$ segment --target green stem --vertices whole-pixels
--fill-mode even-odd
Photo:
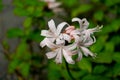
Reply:
[[[68,63],[65,61],[66,68],[69,76],[70,76],[71,80],[76,80],[71,73],[69,67]]]

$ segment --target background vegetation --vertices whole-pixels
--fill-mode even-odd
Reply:
[[[6,36],[7,38],[1,41],[0,44],[2,44],[5,57],[9,62],[8,65],[8,74],[17,76],[17,80],[71,80],[71,78],[68,74],[67,70],[66,69],[65,62],[62,63],[64,64],[55,64],[54,60],[48,60],[45,54],[47,50],[47,48],[41,48],[39,45],[40,41],[44,38],[40,35],[41,30],[43,29],[47,29],[47,21],[50,19],[54,18],[55,22],[58,23],[62,21],[66,21],[72,24],[70,20],[74,17],[85,18],[90,22],[90,26],[88,27],[94,27],[97,25],[102,25],[104,26],[101,32],[95,34],[97,41],[94,45],[90,47],[90,51],[97,53],[97,58],[93,59],[89,57],[85,57],[79,62],[74,65],[68,65],[71,73],[76,80],[119,80],[120,78],[120,38],[119,34],[120,30],[120,0],[113,0],[115,1],[107,0],[59,0],[57,1],[62,3],[60,7],[64,9],[65,10],[61,13],[55,13],[50,9],[47,7],[47,3],[43,2],[39,0],[13,0],[14,9],[13,13],[17,16],[25,18],[23,24],[19,29],[19,27],[10,29],[6,32]],[[15,49],[11,52],[10,50],[11,48],[8,43],[7,39],[12,39],[15,38],[19,43],[17,44]],[[0,9],[2,12],[2,1],[0,0]]]

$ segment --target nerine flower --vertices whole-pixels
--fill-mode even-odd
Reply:
[[[73,64],[75,63],[73,59],[72,60],[72,56],[77,54],[78,56],[77,61],[80,61],[82,59],[83,55],[87,56],[89,55],[93,57],[96,56],[95,54],[91,52],[88,48],[89,47],[94,43],[96,42],[96,41],[95,37],[93,33],[95,32],[99,32],[102,27],[102,26],[100,27],[98,26],[94,28],[90,29],[88,29],[89,23],[85,18],[81,19],[77,18],[73,18],[72,21],[72,22],[76,22],[76,20],[79,24],[80,26],[81,27],[76,29],[75,26],[70,26],[68,23],[64,22],[60,23],[56,28],[54,21],[52,20],[51,20],[48,22],[49,30],[42,30],[41,33],[42,36],[45,36],[45,39],[40,43],[41,47],[44,47],[45,45],[51,49],[51,51],[47,53],[46,52],[46,57],[47,55],[48,59],[55,58],[55,62],[58,63],[62,63],[62,57],[63,55],[65,59],[69,64]],[[64,29],[65,25],[69,26],[66,29],[65,27]]]
[[[60,39],[65,38],[63,39],[67,40],[69,43],[70,41],[71,40],[69,35],[62,33],[61,32],[64,26],[65,28],[65,25],[69,25],[65,22],[60,23],[56,28],[54,21],[55,20],[50,20],[48,23],[49,30],[42,30],[41,33],[42,36],[45,36],[45,38],[40,44],[41,47],[44,47],[46,45],[46,41],[45,43],[46,39],[48,39],[52,42],[54,42],[54,41],[59,44]]]
[[[77,60],[81,60],[82,58],[82,53],[86,56],[91,55],[89,56],[93,56],[92,57],[96,55],[92,53],[87,47],[88,47],[94,43],[96,42],[96,40],[93,34],[95,32],[101,31],[99,30],[103,27],[101,26],[102,27],[97,26],[97,27],[91,29],[87,29],[89,25],[88,21],[84,18],[82,19],[77,18],[73,18],[72,21],[73,22],[77,21],[79,23],[80,27],[81,28],[77,29],[78,32],[74,31],[76,30],[70,31],[72,32],[69,34],[73,35],[74,39],[75,37],[75,42],[77,46],[78,58]],[[80,32],[80,34],[77,33]]]
[[[74,64],[75,63],[73,59],[72,58],[72,54],[75,52],[71,51],[77,47],[74,45],[74,44],[66,46],[64,44],[64,40],[63,43],[59,44],[55,44],[47,39],[46,40],[47,46],[51,49],[53,50],[51,52],[47,52],[46,55],[48,58],[48,59],[55,58],[55,62],[58,63],[62,63],[62,56],[64,56],[65,60],[70,64]]]

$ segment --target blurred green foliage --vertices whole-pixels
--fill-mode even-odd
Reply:
[[[50,18],[57,15],[56,19],[57,18],[62,19],[69,22],[74,17],[85,18],[83,17],[87,18],[90,23],[90,27],[95,27],[98,23],[98,25],[102,25],[104,26],[101,32],[95,34],[96,38],[97,36],[97,41],[94,45],[90,47],[91,51],[97,53],[97,55],[95,59],[94,59],[88,57],[83,58],[80,62],[76,62],[76,64],[74,65],[69,65],[70,71],[76,80],[119,80],[120,78],[120,38],[119,34],[120,30],[120,15],[119,17],[120,11],[120,0],[113,0],[115,1],[107,0],[68,0],[70,1],[64,0],[58,0],[62,3],[61,7],[65,9],[66,16],[58,15],[54,13],[48,8],[46,3],[39,0],[15,0],[13,1],[14,9],[14,14],[18,16],[25,17],[22,28],[13,28],[8,30],[7,35],[8,38],[16,38],[20,40],[20,41],[15,50],[10,56],[9,63],[8,72],[12,74],[16,73],[18,75],[18,79],[21,80],[22,77],[22,80],[26,79],[27,80],[70,80],[70,78],[67,72],[65,65],[65,63],[61,64],[56,64],[51,60],[47,60],[46,55],[45,57],[46,48],[43,48],[43,49],[39,47],[39,42],[44,38],[40,36],[40,31],[47,28],[46,26],[47,22],[46,22],[45,18],[49,19]],[[38,45],[35,48],[39,48],[39,52],[35,52],[34,48],[34,44],[32,43],[36,43]],[[4,46],[6,50],[8,50],[8,46],[7,48],[5,47],[7,43],[3,42],[3,46]],[[36,76],[40,78],[36,79]],[[1,5],[1,0],[0,2],[0,7]]]
[[[0,12],[1,12],[3,7],[2,0],[0,0]]]

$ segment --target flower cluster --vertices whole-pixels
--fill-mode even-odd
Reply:
[[[96,39],[94,35],[93,34],[94,32],[98,32],[103,27],[101,26],[99,27],[98,25],[97,27],[90,29],[88,29],[89,23],[85,18],[81,19],[77,18],[73,18],[72,21],[73,22],[78,22],[80,26],[81,27],[76,29],[75,26],[72,26],[67,23],[68,22],[63,22],[59,24],[57,25],[59,26],[56,26],[54,20],[50,20],[48,23],[49,30],[42,30],[41,33],[42,36],[45,36],[44,40],[40,42],[40,46],[42,47],[46,46],[50,48],[51,50],[51,51],[46,53],[46,57],[47,55],[48,59],[55,58],[55,62],[58,63],[62,63],[62,61],[63,55],[68,64],[74,64],[75,62],[72,58],[73,55],[78,55],[77,59],[75,60],[80,61],[82,59],[83,55],[88,56],[90,56],[95,57],[95,53],[93,53],[87,48],[90,46],[97,41],[96,40]]]

